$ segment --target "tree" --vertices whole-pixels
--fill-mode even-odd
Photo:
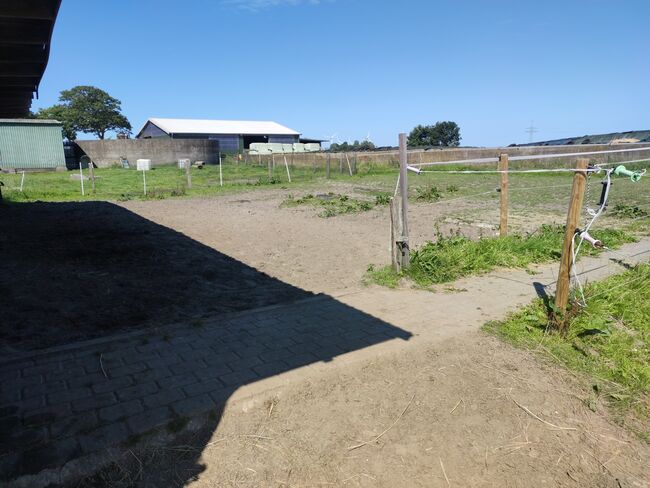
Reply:
[[[35,115],[36,118],[41,119],[46,119],[57,120],[62,123],[63,131],[62,129],[63,137],[70,141],[74,141],[76,138],[76,131],[73,123],[69,115],[69,111],[65,105],[58,104],[47,108],[40,109]]]
[[[345,152],[366,151],[370,151],[375,149],[375,145],[371,141],[367,140],[360,142],[356,140],[350,145],[347,141],[342,143],[331,143],[329,150],[332,152]]]
[[[408,139],[408,145],[416,147],[427,146],[433,146],[456,147],[459,145],[461,139],[459,126],[455,122],[449,121],[442,121],[430,126],[417,125],[410,133]]]
[[[91,86],[76,86],[71,89],[61,91],[59,99],[61,103],[40,111],[37,115],[52,116],[64,124],[64,135],[71,140],[76,137],[76,132],[94,133],[99,139],[103,139],[108,131],[116,131],[130,134],[132,127],[128,120],[121,112],[121,102],[101,89]]]

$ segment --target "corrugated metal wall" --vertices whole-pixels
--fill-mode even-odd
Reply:
[[[63,146],[62,129],[60,125],[52,124],[41,124],[34,122],[23,123],[15,121],[0,121],[0,167],[7,168],[54,168],[58,166],[65,166],[65,158]]]

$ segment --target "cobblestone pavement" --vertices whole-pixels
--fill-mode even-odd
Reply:
[[[290,305],[267,308],[205,323],[201,326],[170,329],[154,337],[149,335],[133,335],[114,342],[102,342],[77,349],[61,350],[0,365],[1,388],[0,393],[0,435],[2,439],[0,469],[5,478],[33,473],[62,465],[68,460],[135,439],[138,435],[174,420],[218,410],[240,386],[321,361],[329,361],[336,356],[395,338],[408,339],[411,334],[326,296],[319,296]]]
[[[101,451],[108,447],[137,441],[139,436],[157,427],[203,414],[213,414],[216,424],[226,401],[238,396],[250,395],[294,379],[319,373],[319,368],[329,368],[375,356],[384,351],[402,348],[477,327],[488,320],[500,318],[515,306],[528,302],[546,285],[552,285],[557,267],[541,266],[535,276],[522,271],[505,271],[459,281],[451,294],[412,290],[395,291],[375,288],[334,298],[323,295],[282,306],[276,306],[214,318],[199,325],[170,327],[156,332],[140,333],[59,348],[0,364],[0,479],[7,480],[62,466],[67,461]],[[584,260],[579,267],[591,280],[623,269],[606,256]],[[648,241],[624,247],[630,263],[647,258]]]

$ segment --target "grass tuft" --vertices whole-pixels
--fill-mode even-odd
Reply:
[[[411,266],[399,275],[389,267],[369,272],[370,281],[383,285],[397,283],[402,276],[408,278],[422,288],[438,283],[450,282],[465,276],[486,273],[498,267],[525,268],[529,265],[560,259],[564,232],[563,226],[543,225],[538,231],[528,235],[512,235],[502,238],[490,237],[474,241],[462,236],[441,237],[435,242],[428,242],[419,249],[412,252]],[[611,248],[617,248],[624,243],[636,241],[634,237],[620,230],[602,229],[591,234]],[[593,255],[600,251],[583,245],[584,253]],[[391,273],[396,276],[390,278]]]
[[[331,193],[318,195],[308,194],[303,197],[297,199],[291,196],[283,202],[282,206],[290,206],[309,205],[324,208],[318,215],[321,217],[327,218],[339,215],[345,214],[362,212],[370,210],[377,205],[382,205],[384,200],[382,195],[377,195],[375,202],[361,200],[350,197],[346,195],[337,194]]]
[[[504,321],[487,323],[484,328],[517,346],[539,350],[541,346],[555,359],[571,369],[589,374],[597,392],[609,402],[635,414],[642,420],[650,419],[650,287],[650,266],[644,263],[626,272],[586,286],[587,306],[569,319],[569,328],[567,334],[548,333],[548,309],[541,298],[520,311],[513,314]],[[637,432],[643,437],[650,440],[650,431],[642,428]]]
[[[648,212],[644,210],[637,206],[621,204],[616,204],[611,213],[614,216],[621,218],[630,218],[628,219],[640,218],[648,216]]]
[[[420,202],[435,202],[441,199],[442,195],[437,186],[431,185],[425,185],[427,186],[415,187],[416,193],[415,199]]]

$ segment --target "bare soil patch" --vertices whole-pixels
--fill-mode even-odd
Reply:
[[[255,191],[216,199],[168,200],[149,202],[127,201],[119,205],[146,218],[179,231],[201,243],[225,253],[277,278],[309,291],[330,293],[360,288],[368,265],[384,265],[389,262],[389,215],[387,206],[379,206],[367,211],[328,218],[318,217],[320,209],[310,206],[280,207],[290,194],[298,196],[315,191],[274,189],[270,191]],[[494,235],[497,231],[489,222],[498,222],[498,208],[489,201],[472,204],[457,201],[437,204],[417,203],[410,205],[410,237],[412,247],[434,239],[437,231],[447,234],[460,231],[467,236]],[[372,186],[358,186],[332,182],[323,186],[322,193],[333,192],[374,200],[370,193],[378,189]],[[475,215],[473,221],[445,217],[450,213],[458,214],[473,207]],[[525,227],[533,227],[538,221],[527,219]]]

